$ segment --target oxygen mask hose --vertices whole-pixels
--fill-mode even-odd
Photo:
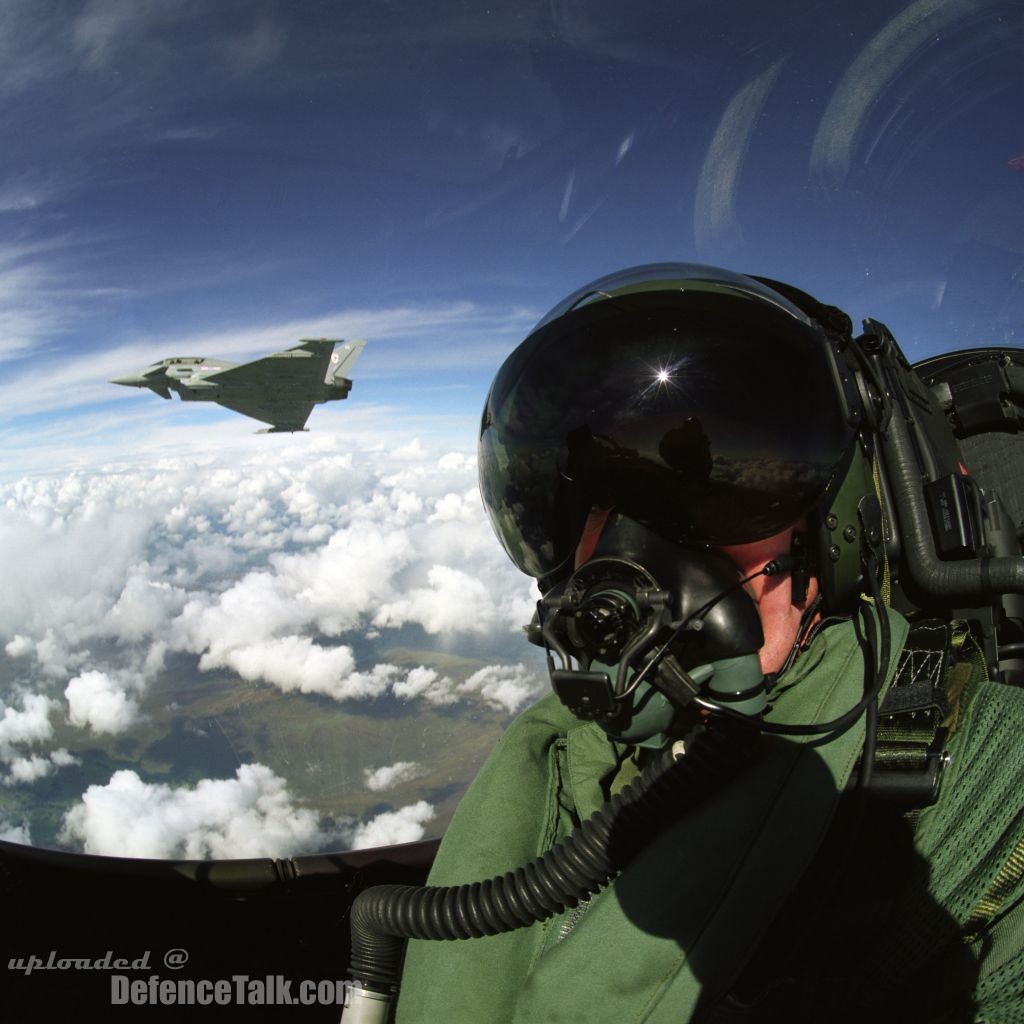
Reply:
[[[549,649],[553,689],[575,716],[595,722],[618,741],[657,750],[666,747],[679,711],[691,703],[701,684],[687,672],[694,665],[703,680],[712,674],[709,692],[740,709],[753,702],[748,715],[711,711],[697,735],[687,738],[685,756],[677,759],[669,752],[656,754],[644,772],[546,853],[516,870],[483,881],[448,887],[378,886],[357,896],[351,907],[352,948],[343,1024],[384,1024],[398,989],[405,939],[466,939],[498,934],[546,920],[604,888],[660,831],[730,781],[751,758],[759,731],[757,716],[764,704],[764,680],[756,653],[764,641],[757,610],[736,570],[726,557],[705,550],[681,547],[626,516],[612,512],[590,558],[560,587],[549,591],[538,610],[540,638],[558,654],[563,668],[555,670]],[[783,569],[781,562],[758,571],[768,575]]]
[[[366,889],[354,901],[351,908],[352,949],[343,1021],[347,1024],[384,1024],[398,988],[404,943],[407,938],[456,940],[497,934],[540,922],[574,905],[603,888],[665,827],[730,781],[750,760],[759,733],[755,725],[738,717],[712,715],[703,730],[687,744],[686,755],[676,758],[668,751],[646,768],[644,772],[549,851],[519,869],[483,881],[448,887],[384,885]]]

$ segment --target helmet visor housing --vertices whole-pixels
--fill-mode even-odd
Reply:
[[[538,578],[550,577],[568,565],[591,507],[612,507],[679,543],[709,545],[744,543],[769,536],[798,520],[821,497],[853,439],[853,429],[843,417],[829,342],[820,327],[782,296],[755,280],[712,268],[673,264],[638,268],[595,282],[553,310],[508,358],[493,381],[482,418],[479,451],[481,493],[490,519],[509,556],[522,571]]]

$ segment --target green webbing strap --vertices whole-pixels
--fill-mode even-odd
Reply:
[[[884,739],[880,731],[874,766],[885,770],[900,771],[921,771],[927,767],[928,746],[920,743],[904,744],[895,744]]]
[[[895,745],[930,745],[934,739],[937,728],[934,714],[929,711],[919,713],[914,717],[893,715],[890,720],[880,725],[877,733],[879,742]]]
[[[925,620],[912,625],[906,646],[900,655],[896,678],[880,711],[874,766],[883,771],[920,772],[928,768],[929,754],[933,752],[940,726],[946,710],[944,691],[948,675],[949,628],[940,620]]]
[[[1009,858],[993,880],[989,888],[978,902],[963,928],[963,941],[968,944],[976,943],[1000,910],[1006,899],[1024,877],[1024,836],[1015,846]]]
[[[988,668],[983,654],[972,634],[968,623],[963,620],[954,620],[951,624],[951,646],[956,657],[948,675],[947,696],[949,703],[948,714],[941,724],[947,727],[951,736],[956,733],[960,725],[962,711],[967,705],[976,686],[988,677]]]

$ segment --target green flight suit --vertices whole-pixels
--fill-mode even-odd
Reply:
[[[817,877],[817,859],[863,742],[863,720],[830,743],[765,737],[755,762],[728,785],[669,826],[609,886],[583,906],[527,928],[491,937],[451,942],[409,942],[396,1024],[548,1024],[582,1021],[606,1024],[840,1019],[855,1006],[899,1004],[890,993],[902,974],[891,956],[879,964],[866,954],[831,975],[829,961],[809,979],[797,968],[754,988],[758,998],[745,1002],[731,996],[760,944],[793,916],[780,912],[802,879]],[[598,727],[576,721],[552,696],[525,711],[507,731],[456,811],[428,881],[433,885],[451,885],[492,877],[531,861],[593,812],[634,770],[626,749],[610,742]],[[1024,831],[1021,811],[1024,759],[1018,754],[1015,780],[1002,770],[1002,800],[979,800],[972,781],[979,759],[988,763],[988,750],[973,715],[959,731],[939,805],[921,814],[916,857],[943,867],[905,909],[910,916],[941,903],[943,922],[953,919],[958,958],[976,965],[980,951],[965,946],[957,932],[994,885],[1001,913],[1024,891],[1019,877],[999,879]],[[770,721],[827,722],[851,708],[862,695],[864,662],[852,622],[825,628],[779,684]],[[1019,910],[996,924],[1004,934],[987,956],[993,963],[970,977],[995,1022],[1024,1020],[1005,1009],[1024,970]],[[900,937],[898,959],[918,972],[935,934],[902,933],[890,925],[883,934]],[[820,920],[813,915],[771,946],[775,958],[808,939],[813,953]],[[989,684],[975,693],[971,709],[999,705],[995,718],[1003,722],[1006,687]],[[984,855],[969,848],[976,834],[963,832],[983,804],[988,818]],[[890,676],[908,633],[905,619],[889,611],[892,634]],[[1018,733],[1024,723],[1024,700],[1010,690]],[[946,875],[958,849],[968,860]],[[984,936],[991,946],[994,926],[988,920]],[[847,898],[843,885],[824,888]]]

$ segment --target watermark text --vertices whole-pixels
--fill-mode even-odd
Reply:
[[[45,959],[39,955],[8,959],[8,969],[29,975],[35,971],[48,970],[66,971],[71,970],[150,970],[151,951],[147,951],[142,955],[133,959],[125,957],[115,957],[113,950],[108,950],[105,955],[97,958],[79,957],[65,957],[52,950]]]
[[[345,983],[339,980],[296,981],[277,975],[254,978],[247,975],[234,975],[229,979],[216,980],[181,978],[163,978],[154,974],[142,980],[115,974],[111,976],[111,1005],[118,1005],[302,1005],[343,1005]]]

